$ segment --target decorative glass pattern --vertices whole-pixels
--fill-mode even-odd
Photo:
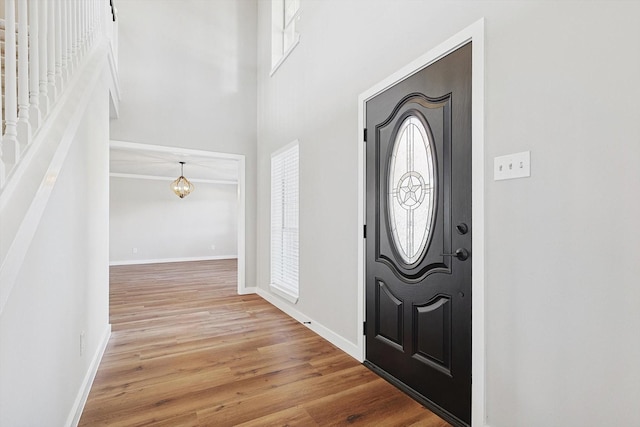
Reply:
[[[435,179],[435,161],[429,135],[422,122],[418,117],[411,115],[403,121],[396,135],[389,164],[388,187],[388,215],[394,244],[403,261],[407,264],[411,264],[420,259],[425,250],[430,237],[432,223],[436,202]]]

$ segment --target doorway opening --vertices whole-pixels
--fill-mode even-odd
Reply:
[[[153,191],[157,193],[150,206],[138,206],[143,210],[134,213],[138,218],[138,227],[145,228],[144,233],[137,237],[143,242],[126,241],[126,236],[116,242],[110,242],[110,265],[237,258],[237,294],[245,294],[245,156],[199,150],[160,146],[112,140],[110,144],[110,177],[132,183],[144,182],[148,191]],[[184,162],[185,176],[196,185],[195,191],[184,199],[179,199],[168,186],[180,173],[180,162]],[[206,211],[204,215],[199,214],[193,222],[181,222],[175,214],[181,212],[187,213],[191,210],[201,209]],[[156,224],[145,225],[144,210],[155,214]],[[162,209],[162,205],[171,209],[172,218],[164,218],[154,210]],[[137,227],[129,218],[118,218],[121,227]],[[197,204],[198,190],[214,200],[201,200]],[[221,225],[212,230],[211,221],[220,221]],[[162,240],[153,235],[155,226],[155,231],[162,234]]]

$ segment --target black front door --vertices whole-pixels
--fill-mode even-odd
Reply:
[[[366,102],[366,222],[367,226],[366,259],[366,364],[455,425],[469,425],[471,417],[471,59],[472,46],[470,42]]]

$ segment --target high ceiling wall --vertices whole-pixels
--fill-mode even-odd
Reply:
[[[476,21],[485,17],[485,177],[486,409],[490,426],[640,425],[637,402],[640,397],[640,342],[636,334],[640,327],[640,265],[638,254],[640,206],[640,127],[640,49],[640,1],[475,1],[301,0],[300,44],[271,77],[270,2],[258,2],[258,212],[269,212],[269,161],[271,153],[295,139],[300,141],[300,297],[295,309],[354,344],[361,331],[357,322],[358,226],[358,95]],[[531,150],[531,178],[512,181],[493,181],[493,157]],[[258,217],[257,284],[269,292],[269,217]]]
[[[255,174],[256,124],[256,2],[252,0],[218,0],[214,1],[192,0],[128,0],[117,2],[119,25],[119,68],[122,99],[120,103],[119,118],[110,121],[111,140],[243,155],[246,157],[246,236],[255,236],[256,196]],[[246,242],[246,286],[253,286],[255,282],[255,239],[249,237]]]

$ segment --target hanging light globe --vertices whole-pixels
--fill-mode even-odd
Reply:
[[[179,177],[171,183],[170,188],[176,195],[182,199],[191,193],[195,188],[193,184],[188,180],[184,176],[183,170],[185,162],[179,162],[181,165],[181,173]]]

